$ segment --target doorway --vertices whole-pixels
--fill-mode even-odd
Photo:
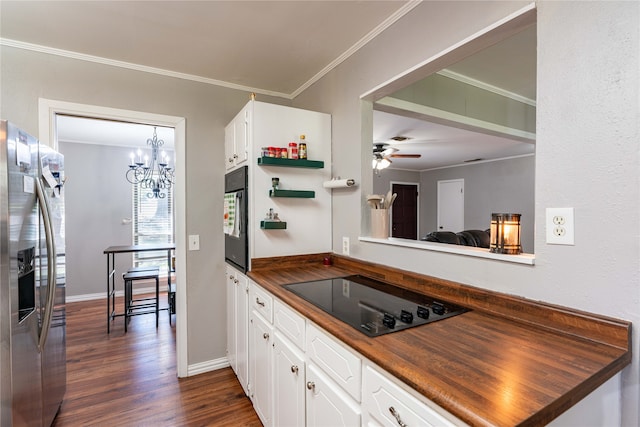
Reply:
[[[397,183],[391,182],[391,192],[398,195],[392,206],[391,223],[391,237],[418,240],[418,196],[419,198],[418,184],[414,183]]]
[[[175,238],[176,248],[175,252],[176,264],[180,266],[186,266],[186,169],[186,119],[181,117],[127,110],[39,98],[39,134],[41,142],[57,150],[56,129],[56,115],[68,115],[103,119],[168,127],[175,129],[175,190],[174,194],[175,208]],[[187,355],[188,343],[186,308],[186,268],[178,268],[176,272],[176,357],[178,377],[188,377],[188,359]]]
[[[464,230],[464,179],[455,179],[453,180],[442,180],[437,182],[437,227],[438,231],[447,231],[458,232]]]

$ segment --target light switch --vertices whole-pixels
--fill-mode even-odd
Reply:
[[[199,235],[189,235],[188,239],[189,243],[189,249],[190,251],[199,250]]]

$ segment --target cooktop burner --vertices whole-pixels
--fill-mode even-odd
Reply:
[[[369,336],[373,337],[437,321],[463,313],[468,309],[438,299],[395,287],[372,279],[357,275],[345,277],[283,285],[288,290]]]

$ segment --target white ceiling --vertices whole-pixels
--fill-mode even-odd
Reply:
[[[42,51],[154,72],[288,98],[295,96],[419,3],[408,1],[352,1],[348,0],[316,1],[309,0],[285,1],[18,1],[1,0],[0,5],[0,41],[6,45]],[[394,159],[394,166],[420,170],[468,159],[512,156],[522,152],[522,147],[501,152],[499,147],[507,147],[507,142],[471,134],[467,131],[455,130],[444,134],[445,128],[411,119],[386,117],[375,123],[374,135],[383,125],[390,133],[410,130],[416,134],[411,152],[422,148],[415,142],[420,139],[438,139],[438,144],[432,143],[420,160]],[[503,47],[508,50],[491,49],[453,66],[451,70],[535,100],[535,30],[533,40],[517,40]],[[145,143],[152,133],[149,127],[137,128],[139,134],[122,137],[110,132],[121,130],[107,126],[108,122],[91,123],[75,120],[64,123],[58,125],[59,140],[101,143],[108,141],[128,145],[135,140]],[[443,7],[441,2],[425,2],[424,7]],[[467,141],[460,149],[447,141]],[[486,147],[484,152],[476,154],[471,148]],[[168,145],[172,143],[171,135],[162,135]]]

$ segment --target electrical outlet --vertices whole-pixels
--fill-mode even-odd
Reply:
[[[343,237],[342,246],[342,254],[345,255],[349,255],[350,251],[350,242],[349,237],[345,237],[347,236]]]
[[[200,249],[199,244],[199,235],[189,235],[188,240],[189,246],[189,250],[192,251],[198,250]]]
[[[548,244],[569,245],[574,245],[574,208],[546,208],[546,241]]]

